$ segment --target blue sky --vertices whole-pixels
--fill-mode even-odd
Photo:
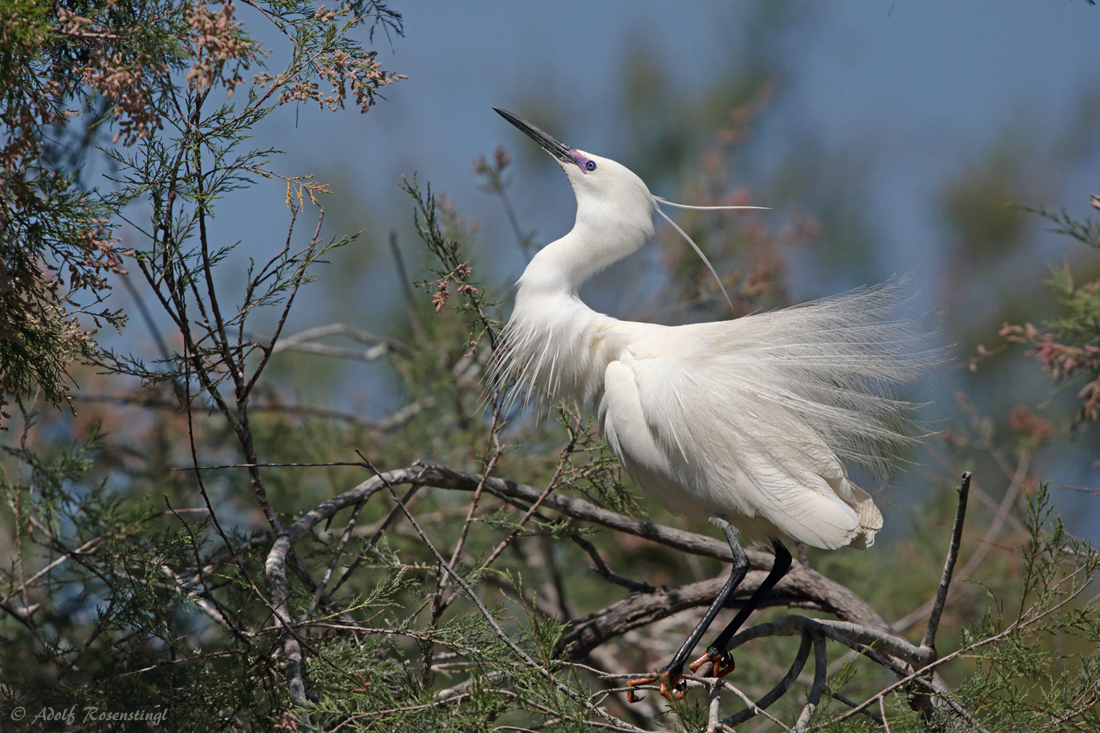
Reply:
[[[812,137],[823,149],[866,158],[873,190],[868,206],[896,270],[933,273],[940,250],[933,196],[964,164],[981,156],[993,140],[1025,127],[1039,142],[1054,138],[1071,122],[1087,94],[1100,92],[1100,10],[1082,2],[849,2],[797,5],[793,27],[775,53],[783,68],[784,90],[760,134],[777,164],[798,139]],[[393,5],[404,13],[406,36],[377,44],[383,65],[410,77],[384,91],[387,98],[369,113],[322,114],[310,109],[280,111],[265,132],[291,154],[280,163],[292,171],[337,172],[345,193],[370,206],[370,225],[388,229],[407,219],[410,207],[396,187],[401,175],[415,173],[455,199],[462,211],[481,224],[488,240],[504,231],[498,204],[478,191],[470,160],[504,142],[514,154],[527,143],[488,109],[539,96],[569,100],[568,129],[552,131],[574,146],[609,155],[617,146],[614,122],[623,62],[639,38],[655,51],[682,89],[699,91],[730,70],[746,40],[740,23],[754,3],[696,2],[686,7],[659,2],[606,0],[602,2],[558,2],[553,5],[507,2],[422,2]],[[565,183],[545,190],[516,167],[514,189],[521,212],[548,242],[571,224],[570,195]],[[1084,215],[1089,187],[1100,183],[1096,146],[1078,166],[1043,172],[1051,177],[1037,182],[1036,190]]]

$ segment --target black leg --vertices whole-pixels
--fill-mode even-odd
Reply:
[[[687,659],[718,613],[726,604],[736,587],[743,581],[748,569],[748,558],[738,540],[736,530],[725,519],[715,518],[726,537],[733,555],[733,566],[727,581],[705,614],[669,664],[660,670],[660,674],[677,676],[682,672]]]
[[[638,678],[627,683],[627,687],[632,688],[655,681],[659,681],[662,695],[671,699],[682,699],[684,695],[681,679],[685,662],[696,645],[747,573],[748,559],[737,538],[737,532],[728,522],[720,518],[715,518],[728,540],[734,560],[729,578],[702,619],[670,662],[656,674]],[[778,582],[790,569],[792,557],[787,549],[778,539],[773,544],[775,557],[771,571],[734,618],[709,647],[704,655],[690,665],[693,672],[708,661],[713,663],[713,677],[723,676],[733,670],[732,659],[728,656],[727,645],[751,613]],[[628,700],[635,703],[640,699],[631,688],[628,693]]]
[[[751,613],[757,608],[764,598],[784,575],[789,571],[792,561],[792,557],[788,550],[779,540],[774,540],[773,545],[775,556],[772,568],[768,575],[730,623],[707,649],[707,657],[716,660],[725,655],[730,641]]]

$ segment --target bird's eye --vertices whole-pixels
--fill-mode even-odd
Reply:
[[[588,160],[585,164],[585,169],[588,171],[594,171],[597,167],[596,163],[592,160]]]

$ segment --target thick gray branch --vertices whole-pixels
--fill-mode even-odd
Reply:
[[[843,621],[818,621],[792,616],[775,623],[791,628],[747,629],[733,639],[732,648],[755,636],[807,632],[842,635],[856,642],[871,645],[889,655],[920,665],[926,653],[893,634],[884,620],[855,593],[796,561],[788,575],[775,587],[774,596],[788,604],[817,608],[837,615]],[[310,529],[343,509],[360,503],[384,487],[384,481],[392,485],[410,484],[473,492],[483,477],[429,464],[419,464],[370,478],[350,490],[315,507],[292,524],[276,539],[265,564],[275,610],[284,623],[292,624],[287,604],[286,560],[293,547]],[[618,514],[581,499],[545,492],[532,486],[494,477],[485,480],[483,489],[509,502],[530,505],[542,497],[542,507],[580,521],[585,521],[644,538],[686,552],[730,562],[733,557],[727,544],[713,538]],[[722,578],[675,588],[637,593],[606,608],[578,625],[564,638],[561,647],[569,658],[579,659],[610,638],[668,616],[686,608],[709,605],[721,587]],[[301,649],[294,639],[288,636],[284,650],[288,658],[287,675],[296,704],[306,703],[300,670]],[[751,549],[748,553],[751,571],[743,584],[742,592],[751,593],[760,583],[773,563],[773,555]]]

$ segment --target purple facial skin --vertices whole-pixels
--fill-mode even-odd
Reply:
[[[590,172],[596,170],[596,162],[587,158],[574,148],[571,152],[578,166],[585,172]]]

